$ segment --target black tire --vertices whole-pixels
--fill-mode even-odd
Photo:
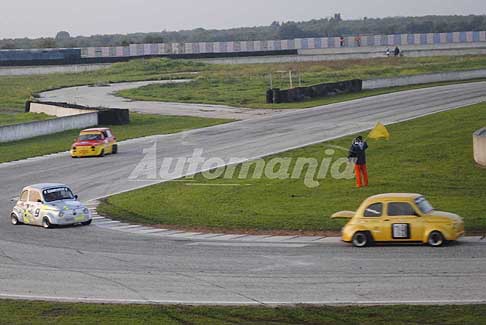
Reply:
[[[90,220],[88,221],[80,223],[84,226],[89,226],[92,222],[92,220]]]
[[[366,247],[371,245],[372,241],[371,237],[367,232],[363,232],[359,231],[361,232],[357,232],[353,235],[352,242],[353,246],[356,247],[361,248]]]
[[[45,217],[44,219],[43,217],[42,226],[43,228],[47,229],[52,228],[52,225],[47,217]]]
[[[22,223],[20,222],[15,214],[12,214],[11,217],[11,221],[12,225],[18,225]]]
[[[443,246],[446,242],[445,238],[441,232],[437,231],[434,231],[429,234],[428,241],[427,241],[429,246],[434,247],[439,247]]]
[[[118,145],[114,144],[116,145],[113,145],[112,150],[112,154],[117,154],[118,152]]]
[[[104,157],[105,156],[105,152],[103,148],[99,155],[99,157]]]

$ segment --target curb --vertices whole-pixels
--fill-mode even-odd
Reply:
[[[100,201],[91,201],[85,206],[90,210],[93,217],[93,225],[99,228],[139,235],[147,235],[161,237],[176,240],[185,240],[213,242],[228,242],[249,243],[274,244],[284,243],[289,244],[323,244],[340,243],[341,239],[337,237],[305,236],[283,236],[261,235],[235,234],[212,233],[190,232],[179,230],[164,229],[141,225],[127,223],[115,220],[105,217],[99,215],[96,209]]]
[[[177,240],[204,242],[228,242],[244,244],[293,244],[300,245],[304,244],[308,245],[315,244],[342,244],[341,237],[302,236],[284,236],[262,235],[234,234],[212,233],[190,232],[179,230],[164,229],[141,225],[127,223],[100,216],[96,209],[100,201],[91,201],[85,205],[90,210],[93,217],[93,225],[99,228],[138,235],[155,236],[168,239]],[[473,237],[463,237],[460,241],[467,242],[473,242],[486,244],[486,237],[475,236]]]

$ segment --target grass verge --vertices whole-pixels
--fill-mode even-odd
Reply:
[[[272,308],[266,307],[244,307],[170,306],[118,305],[71,304],[65,303],[31,302],[2,300],[0,304],[0,321],[4,324],[161,324],[468,324],[478,324],[484,322],[486,315],[486,305],[448,306],[387,306],[365,307],[317,307],[305,306]]]
[[[40,114],[34,113],[30,113],[18,114],[12,113],[10,114],[0,114],[0,126],[11,125],[22,123],[38,121],[49,119],[54,117],[42,113]]]
[[[390,141],[371,142],[368,156],[371,187],[356,190],[353,179],[335,179],[328,177],[320,181],[320,186],[313,188],[305,186],[303,176],[298,179],[238,178],[209,180],[201,174],[195,175],[194,179],[165,183],[108,198],[99,207],[100,212],[125,221],[158,225],[169,225],[186,228],[203,227],[215,230],[248,230],[271,231],[277,230],[300,231],[319,231],[340,230],[342,222],[328,219],[332,213],[342,210],[355,210],[365,198],[378,193],[397,192],[423,193],[438,209],[457,213],[464,217],[467,231],[486,231],[486,213],[483,206],[486,201],[486,170],[475,167],[472,152],[472,132],[486,125],[486,103],[476,105],[437,114],[389,126],[392,137]],[[316,158],[319,162],[328,157],[324,151],[336,145],[345,149],[332,156],[334,160],[346,155],[353,136],[295,150],[266,158],[266,162],[275,157],[291,157],[293,165],[299,157]],[[235,175],[239,175],[242,166],[237,166]]]
[[[401,87],[393,89],[370,91],[333,98],[312,100],[300,103],[280,104],[273,105],[265,103],[265,93],[270,83],[270,72],[273,77],[273,87],[278,88],[289,88],[288,70],[295,71],[294,85],[301,84],[305,86],[327,82],[332,82],[349,79],[369,79],[412,75],[439,72],[480,69],[484,68],[486,61],[485,56],[466,56],[461,57],[398,58],[389,58],[365,60],[352,60],[325,62],[312,62],[269,64],[237,65],[211,65],[199,75],[193,83],[170,85],[149,85],[141,88],[125,90],[117,93],[121,96],[137,100],[215,104],[220,104],[240,107],[285,109],[290,108],[304,108],[327,104],[339,101],[358,98],[402,90],[417,88],[417,86],[411,87]]]
[[[135,60],[125,63],[118,63],[114,64],[108,68],[94,71],[78,73],[53,74],[30,76],[0,76],[0,112],[22,112],[25,102],[37,93],[48,90],[66,87],[93,84],[99,84],[115,82],[165,79],[178,78],[193,78],[193,74],[184,74],[190,72],[196,72],[208,69],[208,65],[203,63],[185,60],[154,59],[152,60]]]
[[[131,122],[129,125],[115,126],[110,126],[117,137],[119,141],[153,135],[175,133],[193,129],[206,127],[228,122],[230,120],[218,119],[211,119],[195,117],[175,116],[168,116],[131,113]],[[74,138],[78,135],[80,130],[71,130],[64,132],[18,141],[4,143],[0,143],[0,163],[17,160],[65,151],[69,150]],[[15,116],[21,116],[24,114],[15,114]]]

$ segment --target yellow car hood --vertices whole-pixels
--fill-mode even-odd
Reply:
[[[447,212],[441,211],[432,211],[426,216],[433,218],[448,219],[453,222],[463,222],[463,219],[459,216],[455,214]]]

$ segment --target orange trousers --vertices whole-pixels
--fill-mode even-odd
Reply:
[[[360,188],[363,186],[368,186],[368,177],[367,166],[365,165],[360,165],[356,164],[355,167],[355,171],[357,187]]]

